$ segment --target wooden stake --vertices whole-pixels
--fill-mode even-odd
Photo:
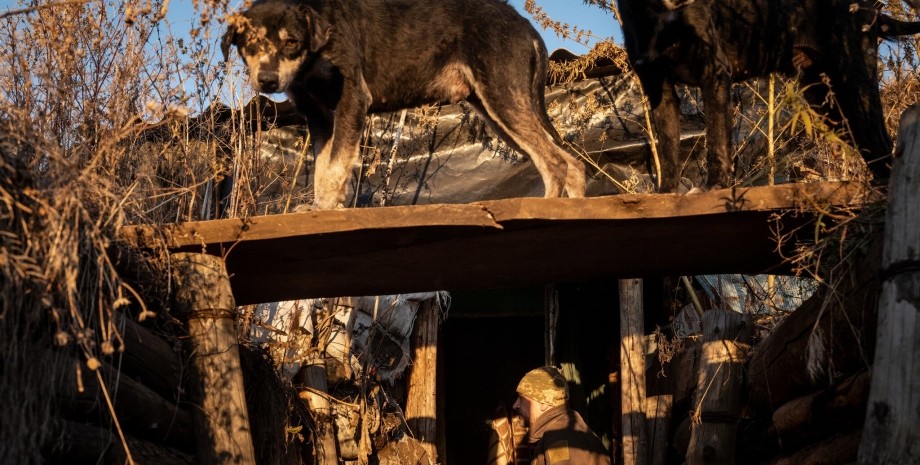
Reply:
[[[620,309],[620,330],[621,334],[620,351],[623,456],[625,465],[646,465],[648,449],[647,428],[645,409],[645,360],[646,350],[642,295],[642,279],[625,279],[619,281]]]
[[[883,279],[878,316],[878,328],[868,407],[858,457],[861,465],[920,464],[920,374],[920,181],[920,107],[914,105],[902,114],[886,220],[882,272]]]
[[[437,463],[437,420],[436,410],[437,350],[439,319],[439,307],[436,300],[428,300],[420,305],[416,319],[414,333],[414,352],[412,369],[410,373],[406,414],[408,425],[427,452],[429,465]]]
[[[201,408],[195,410],[196,438],[199,462],[205,464],[255,464],[254,454],[240,362],[235,324],[235,304],[224,262],[220,257],[190,253],[172,254],[173,262],[174,301],[181,317],[187,321],[194,373],[191,392],[197,393]]]
[[[663,394],[646,398],[646,417],[648,420],[649,440],[649,459],[648,463],[651,465],[665,465],[667,462],[668,435],[673,403],[673,395],[667,394]]]
[[[703,323],[703,346],[696,393],[694,417],[690,443],[686,458],[688,465],[714,464],[731,465],[735,463],[735,449],[737,423],[740,416],[743,378],[742,372],[744,359],[750,348],[751,327],[741,313],[723,310],[709,310],[704,313]]]
[[[336,436],[334,410],[329,400],[327,374],[325,359],[326,354],[324,349],[328,344],[329,327],[335,308],[333,302],[328,302],[321,309],[315,308],[312,313],[314,333],[309,356],[295,378],[295,383],[300,382],[305,388],[299,392],[299,397],[305,401],[313,419],[314,424],[315,446],[314,455],[318,465],[337,465],[339,461],[338,442]]]

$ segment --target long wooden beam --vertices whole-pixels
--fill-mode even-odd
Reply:
[[[164,225],[139,225],[122,228],[121,237],[138,248],[164,244],[172,251],[192,251],[225,256],[237,304],[244,304],[312,297],[389,294],[421,291],[493,288],[628,277],[725,273],[788,273],[791,269],[784,256],[791,253],[799,234],[824,210],[860,206],[871,200],[862,186],[851,182],[786,184],[684,195],[662,194],[630,194],[580,199],[517,198],[458,205],[431,205],[321,211]]]

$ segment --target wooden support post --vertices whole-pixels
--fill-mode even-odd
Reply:
[[[173,275],[176,308],[187,322],[194,373],[192,391],[197,393],[201,408],[195,411],[196,438],[199,462],[205,464],[255,464],[248,412],[246,403],[235,324],[235,304],[224,262],[220,257],[203,254],[179,253],[173,255]]]
[[[642,279],[625,279],[619,281],[620,311],[620,330],[621,334],[620,351],[623,456],[625,465],[646,465],[648,454],[647,425],[645,405],[646,390],[645,369],[646,342],[644,328]]]
[[[708,310],[703,315],[703,345],[694,406],[694,421],[689,448],[686,457],[688,465],[716,464],[721,465],[731,465],[735,463],[737,423],[740,416],[743,379],[743,365],[746,354],[750,350],[751,326],[742,314],[725,310]]]
[[[332,302],[327,301],[321,310],[315,308],[312,315],[314,331],[311,347],[312,351],[298,374],[295,378],[295,382],[301,383],[306,389],[299,391],[299,397],[305,401],[312,416],[314,425],[315,447],[314,453],[317,465],[335,465],[339,463],[338,443],[335,430],[335,419],[333,407],[329,400],[325,348],[329,342],[326,338],[329,333],[329,326],[332,320],[332,314],[335,310]]]
[[[413,365],[410,373],[406,414],[408,426],[425,449],[428,456],[428,464],[437,464],[437,430],[436,413],[437,349],[439,322],[439,307],[437,301],[434,299],[423,302],[419,307],[414,330],[414,342]]]
[[[646,416],[648,423],[649,465],[665,465],[667,462],[668,434],[673,403],[673,395],[669,394],[649,396],[646,400]]]
[[[549,366],[555,366],[556,350],[555,346],[557,338],[558,328],[558,316],[559,312],[558,293],[555,284],[545,285],[544,293],[544,365]]]
[[[858,457],[861,465],[920,464],[920,368],[920,106],[914,105],[902,115],[886,220],[882,270],[883,281],[878,314],[878,328],[868,407]]]

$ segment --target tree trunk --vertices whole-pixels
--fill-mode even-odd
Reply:
[[[723,310],[709,310],[704,313],[703,324],[703,347],[696,393],[694,417],[699,421],[693,426],[687,457],[687,465],[715,464],[730,465],[735,463],[737,424],[740,416],[744,358],[750,348],[751,326],[741,313]]]
[[[646,465],[648,452],[647,425],[645,410],[646,385],[645,374],[645,359],[646,351],[642,295],[642,279],[625,279],[619,281],[620,311],[620,330],[621,334],[620,351],[623,456],[625,465]]]
[[[198,394],[201,408],[195,410],[196,437],[199,461],[204,464],[255,464],[248,412],[245,397],[235,324],[235,304],[224,262],[220,257],[190,253],[173,254],[173,277],[175,285],[175,301],[180,314],[187,322],[194,373],[192,391]]]
[[[425,449],[428,456],[428,463],[432,464],[437,463],[437,416],[436,412],[437,402],[436,394],[437,368],[437,350],[439,319],[439,308],[436,299],[424,302],[420,305],[416,319],[414,335],[414,352],[412,368],[410,374],[406,412],[408,426]]]
[[[868,407],[859,454],[859,463],[865,465],[920,464],[920,368],[920,107],[914,105],[902,115],[896,160],[893,169],[893,177],[889,192],[889,203],[886,219],[882,291],[879,306],[878,328]]]

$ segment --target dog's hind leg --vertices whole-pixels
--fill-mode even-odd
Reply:
[[[541,175],[545,189],[544,197],[561,197],[564,188],[569,197],[583,197],[585,190],[585,169],[583,164],[562,147],[561,140],[546,115],[543,100],[542,88],[538,95],[528,95],[522,92],[520,88],[509,88],[503,85],[497,86],[474,86],[474,93],[466,100],[491,122],[492,126],[506,142],[515,149],[528,155]]]

